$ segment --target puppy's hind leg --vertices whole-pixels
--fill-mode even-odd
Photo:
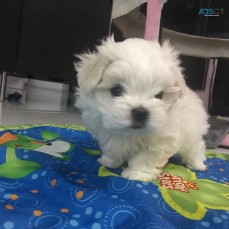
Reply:
[[[206,161],[205,150],[205,142],[202,140],[201,140],[189,147],[185,147],[186,149],[181,152],[177,153],[182,157],[182,161],[188,168],[199,171],[205,171],[207,167],[204,163],[205,159]]]

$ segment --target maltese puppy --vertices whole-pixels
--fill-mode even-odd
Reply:
[[[162,167],[167,163],[169,158],[175,154],[180,154],[183,164],[192,169],[202,171],[206,170],[205,159],[205,143],[202,139],[208,128],[206,112],[199,97],[186,86],[177,52],[166,42],[161,46],[156,42],[135,38],[116,43],[112,36],[101,44],[94,53],[85,53],[77,56],[80,60],[75,66],[78,73],[78,81],[79,85],[77,107],[82,110],[82,119],[94,138],[98,140],[102,153],[99,163],[110,168],[118,168],[126,161],[128,165],[121,174],[125,178],[148,181],[155,179],[160,175]]]

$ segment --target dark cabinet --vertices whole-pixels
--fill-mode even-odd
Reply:
[[[13,19],[9,26],[6,19],[0,22],[1,31],[5,32],[1,24],[4,23],[4,26],[11,28],[5,36],[7,43],[3,46],[2,38],[0,37],[0,57],[1,61],[5,59],[5,62],[0,64],[0,70],[14,71],[19,74],[26,75],[30,75],[37,79],[58,81],[66,83],[76,83],[76,80],[73,62],[75,53],[83,52],[88,49],[93,49],[95,44],[101,39],[108,35],[110,22],[111,9],[112,5],[110,0],[36,0],[24,0],[23,2],[18,0],[1,0],[0,16],[5,5],[9,5],[7,9],[12,7],[16,13],[10,12]],[[9,44],[10,40],[14,45]],[[4,47],[3,53],[1,51]]]
[[[22,8],[23,0],[1,0],[0,3],[0,29],[1,33],[0,38],[0,70],[3,71],[3,70],[8,71],[16,71],[17,58],[20,33],[21,20]]]
[[[163,8],[162,17],[163,27],[179,32],[188,34],[193,35],[210,37],[225,38],[229,38],[229,1],[227,0],[168,0]]]

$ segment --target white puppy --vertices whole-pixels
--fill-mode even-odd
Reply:
[[[86,53],[78,56],[81,60],[76,65],[79,87],[78,92],[77,105],[82,111],[82,119],[87,127],[98,141],[103,154],[98,161],[105,167],[116,168],[128,161],[128,167],[121,172],[123,177],[148,181],[157,178],[161,172],[161,168],[167,163],[169,158],[177,153],[181,155],[183,163],[190,168],[202,171],[206,169],[205,160],[205,144],[202,137],[208,129],[207,116],[199,97],[186,86],[178,58],[178,54],[167,42],[161,47],[158,43],[141,39],[128,39],[123,42],[116,43],[111,36],[98,47],[96,53]]]

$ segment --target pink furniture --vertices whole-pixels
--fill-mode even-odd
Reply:
[[[146,21],[144,38],[147,40],[157,40],[159,36],[160,25],[161,15],[161,11],[163,7],[164,3],[168,0],[148,0],[147,5],[147,14]]]

